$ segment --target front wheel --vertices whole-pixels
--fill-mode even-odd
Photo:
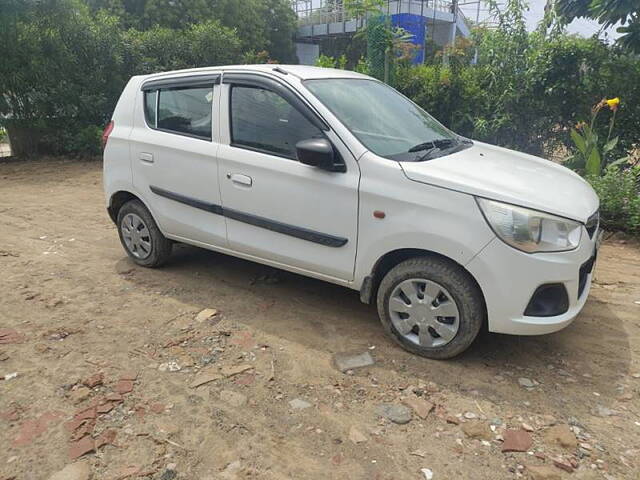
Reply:
[[[485,308],[480,290],[467,273],[459,266],[450,261],[433,257],[420,257],[404,261],[392,268],[384,277],[378,289],[377,302],[378,313],[384,328],[397,343],[410,352],[433,359],[446,359],[456,356],[468,348],[477,336],[485,318]]]
[[[120,208],[117,218],[117,226],[121,242],[129,257],[138,265],[151,268],[160,266],[165,263],[171,254],[172,242],[162,234],[148,209],[138,200],[130,200]]]

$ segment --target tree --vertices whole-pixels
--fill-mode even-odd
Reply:
[[[240,42],[234,30],[225,27],[215,20],[210,20],[179,29],[154,27],[142,32],[132,29],[123,31],[118,18],[101,9],[92,14],[86,3],[80,0],[0,0],[2,8],[0,36],[4,48],[0,71],[0,123],[7,128],[14,155],[25,156],[37,153],[98,153],[100,132],[110,117],[126,81],[133,75],[174,69],[237,63],[241,60]]]
[[[620,24],[617,28],[617,32],[622,34],[617,43],[635,53],[640,53],[640,5],[638,0],[556,0],[555,6],[559,16],[568,22],[576,18],[590,18],[596,20],[605,28],[611,27]]]
[[[283,62],[296,62],[293,41],[297,20],[288,0],[111,0],[86,0],[94,12],[104,10],[119,17],[124,28],[132,28],[143,31],[158,27],[174,29],[184,29],[196,24],[213,20],[219,21],[222,26],[236,30],[244,52],[252,52],[268,51],[271,59]]]
[[[122,44],[117,20],[107,15],[91,16],[86,4],[78,0],[45,0],[21,2],[5,1],[2,5],[2,26],[3,60],[0,64],[0,118],[7,128],[14,151],[19,154],[33,153],[44,143],[48,144],[47,150],[64,149],[65,144],[72,141],[70,133],[94,126],[83,133],[88,137],[97,136],[95,127],[104,123],[111,111],[123,84],[122,67]]]

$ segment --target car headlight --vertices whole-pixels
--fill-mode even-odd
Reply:
[[[529,253],[542,252],[565,251],[575,249],[580,241],[582,230],[582,224],[578,222],[542,212],[526,208],[495,201],[476,197],[477,202],[487,221],[494,232],[502,241],[515,248]]]

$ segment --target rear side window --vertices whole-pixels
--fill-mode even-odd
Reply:
[[[156,92],[152,91],[145,92],[145,116],[149,126],[168,132],[191,136],[203,139],[212,140],[212,110],[213,86],[200,87],[178,87],[161,89]],[[159,95],[156,113],[154,100],[155,95]],[[157,125],[155,121],[157,117]]]
[[[233,86],[231,92],[231,127],[232,145],[237,146],[242,146],[293,159],[297,159],[295,146],[298,141],[313,138],[323,138],[322,132],[312,124],[295,108],[278,94],[268,90],[256,87]]]
[[[144,108],[145,118],[148,125],[153,128],[156,128],[156,117],[157,95],[157,91],[145,91],[144,94]]]

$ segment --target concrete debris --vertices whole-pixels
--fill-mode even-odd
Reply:
[[[354,426],[352,426],[349,431],[349,439],[355,444],[366,442],[368,439],[363,433]]]
[[[211,320],[218,315],[218,313],[217,309],[211,308],[206,308],[201,311],[196,315],[195,320],[200,323]]]
[[[374,365],[374,360],[369,352],[367,351],[359,354],[345,353],[341,353],[335,354],[333,358],[335,366],[340,372],[344,373],[348,371],[366,367]]]
[[[54,474],[50,476],[48,480],[89,480],[91,472],[89,463],[86,461],[80,461],[75,463],[67,465],[61,470]]]
[[[289,400],[289,405],[292,409],[297,410],[299,410],[306,409],[312,406],[312,404],[301,399],[297,398],[290,401]]]
[[[414,411],[416,415],[422,419],[426,419],[430,412],[434,409],[435,405],[432,403],[421,398],[412,395],[403,399],[403,403],[409,407]]]
[[[220,393],[220,399],[226,403],[234,407],[240,407],[244,405],[247,401],[247,397],[240,393],[229,390],[222,390]]]

